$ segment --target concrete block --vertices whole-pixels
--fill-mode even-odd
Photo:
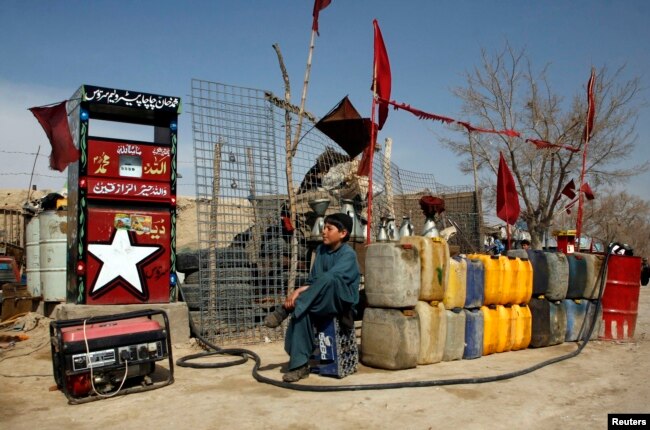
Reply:
[[[96,316],[103,316],[148,309],[158,310],[162,310],[166,313],[169,320],[171,343],[176,344],[186,343],[190,338],[189,317],[187,305],[183,302],[174,302],[176,303],[154,304],[105,305],[93,305],[61,304],[57,305],[52,316],[55,320],[81,319]],[[164,326],[163,318],[159,315],[152,317]]]

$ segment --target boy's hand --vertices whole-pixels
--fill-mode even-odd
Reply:
[[[302,286],[298,288],[297,288],[285,299],[284,306],[287,310],[293,310],[295,307],[295,302],[301,293],[305,291],[309,286]]]

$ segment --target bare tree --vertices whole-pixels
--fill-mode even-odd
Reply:
[[[482,49],[481,64],[465,74],[466,85],[453,91],[463,102],[463,111],[470,121],[494,129],[514,129],[522,133],[523,139],[500,135],[473,133],[470,139],[459,140],[443,139],[443,143],[463,158],[460,165],[462,172],[469,173],[478,169],[483,195],[493,199],[500,151],[502,151],[513,172],[522,204],[521,219],[526,222],[532,238],[532,247],[539,248],[544,234],[554,223],[554,215],[562,203],[560,199],[563,186],[573,178],[578,182],[582,163],[583,133],[587,106],[585,89],[588,73],[585,69],[585,81],[568,103],[553,90],[548,75],[548,65],[536,73],[524,49],[516,50],[507,41],[503,50],[491,55]],[[640,78],[625,80],[623,76],[624,67],[611,71],[605,66],[598,70],[595,89],[596,109],[596,120],[587,153],[586,179],[593,188],[624,181],[644,169],[646,165],[636,166],[628,170],[618,170],[613,165],[628,157],[636,142],[635,123],[642,104],[639,99]],[[578,153],[559,148],[540,150],[523,138],[539,139],[553,143],[579,148]]]
[[[635,255],[650,256],[650,203],[625,192],[616,192],[609,190],[601,193],[600,197],[587,206],[585,213],[585,230],[588,235],[600,241],[605,245],[615,241],[629,244],[634,249]]]

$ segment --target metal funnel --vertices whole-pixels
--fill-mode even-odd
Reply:
[[[308,202],[308,203],[310,207],[318,217],[320,217],[324,216],[327,209],[329,207],[330,201],[329,199],[316,199]]]

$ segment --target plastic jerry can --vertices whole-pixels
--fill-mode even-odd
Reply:
[[[528,258],[532,265],[533,273],[533,291],[532,296],[537,297],[540,295],[544,295],[548,289],[549,277],[549,268],[545,252],[540,250],[527,250]]]
[[[431,306],[428,302],[418,301],[415,308],[419,320],[420,328],[419,351],[417,358],[417,364],[423,365],[437,363],[441,361],[443,356],[445,346],[447,329],[446,324],[445,308],[442,302],[435,302]]]
[[[528,258],[528,254],[526,250],[522,249],[514,249],[506,251],[506,255],[509,257],[520,258]]]
[[[584,297],[587,283],[587,260],[582,255],[570,254],[566,254],[569,270],[569,274],[568,287],[566,297],[568,299],[579,299]]]
[[[471,359],[480,358],[483,354],[483,336],[484,332],[483,321],[483,312],[479,309],[464,309],[463,311],[465,315],[465,345],[463,355],[463,359]]]
[[[514,325],[512,319],[513,319],[512,315],[511,308],[503,305],[496,305],[497,316],[498,320],[497,325],[498,337],[497,341],[496,352],[506,352],[511,350],[514,342]]]
[[[562,305],[565,311],[567,324],[564,342],[571,342],[580,340],[580,333],[584,331],[583,327],[585,323],[585,318],[587,313],[588,301],[586,300],[580,300],[566,299],[562,301]]]
[[[589,299],[596,299],[598,298],[601,279],[601,272],[604,261],[604,256],[599,254],[581,253],[575,253],[575,255],[584,258],[586,262],[586,272],[585,289],[583,297]],[[605,268],[604,279],[607,280],[607,271]]]
[[[484,269],[484,297],[483,304],[487,306],[488,305],[497,304],[499,298],[502,279],[502,271],[499,262],[499,257],[481,254],[472,254],[467,257],[474,259],[478,259],[483,263]]]
[[[365,365],[382,369],[395,370],[412,368],[416,367],[420,343],[420,328],[418,316],[414,310],[407,310],[372,308],[366,308],[362,323],[361,346],[361,360]]]
[[[514,331],[513,329],[514,338],[512,350],[519,350],[527,348],[530,344],[532,329],[532,317],[530,309],[527,305],[518,305],[514,304],[511,308],[513,319]]]
[[[401,244],[409,244],[413,246],[418,250],[420,261],[420,266],[421,270],[420,275],[420,281],[419,300],[424,301],[441,300],[442,298],[439,291],[434,291],[434,277],[433,254],[433,242],[428,238],[420,236],[406,236],[399,239]]]
[[[449,275],[447,287],[444,292],[443,302],[446,309],[461,308],[464,306],[466,297],[467,287],[467,265],[465,260],[461,258],[450,258],[448,266]]]
[[[495,307],[482,306],[481,311],[483,314],[484,329],[483,340],[483,355],[488,355],[496,352],[498,339],[498,315]]]
[[[556,301],[565,299],[568,288],[569,272],[568,262],[565,254],[557,252],[545,252],[548,265],[549,281],[547,290],[544,294],[547,299],[551,301]]]
[[[532,298],[529,303],[529,307],[531,312],[532,322],[531,341],[529,346],[537,348],[538,347],[545,347],[549,345],[551,334],[551,327],[550,302],[544,298]]]
[[[533,268],[531,263],[528,258],[522,258],[519,263],[520,283],[516,304],[521,304],[528,303],[532,297],[533,289]]]
[[[512,304],[519,303],[519,296],[522,295],[520,291],[521,289],[521,277],[526,275],[524,273],[520,273],[520,266],[521,260],[516,257],[505,257],[508,261],[510,276],[509,288],[507,288],[502,301],[502,304]],[[507,283],[507,280],[504,280],[504,283]]]
[[[591,340],[599,339],[599,335],[602,335],[604,331],[603,322],[603,309],[602,304],[600,304],[598,300],[587,300],[587,310],[585,318],[585,324],[582,331],[580,333],[579,338],[584,340],[584,338],[588,335],[590,327],[593,325],[594,327],[589,338]]]
[[[413,308],[418,301],[420,286],[420,258],[416,247],[409,244],[377,243],[368,246],[366,250],[365,273],[365,289],[368,307],[395,308]]]
[[[466,259],[467,272],[466,279],[466,297],[464,307],[469,309],[478,308],[483,304],[484,298],[484,270],[482,261],[477,259]]]
[[[454,310],[445,310],[446,318],[446,339],[444,347],[444,351],[442,361],[450,361],[462,359],[465,346],[465,314],[461,308],[455,308]]]
[[[497,298],[497,304],[503,305],[512,303],[514,296],[514,283],[516,282],[515,278],[514,265],[515,260],[503,255],[499,256],[499,264],[501,268],[502,274],[501,286],[500,286]]]
[[[565,309],[562,305],[560,300],[556,302],[550,302],[550,333],[549,346],[563,343],[566,335],[567,323],[567,319]]]
[[[432,241],[433,249],[433,256],[432,260],[434,277],[433,288],[433,300],[438,301],[442,301],[444,297],[444,293],[448,283],[449,277],[449,266],[450,254],[448,244],[443,238],[437,237],[428,238]]]

